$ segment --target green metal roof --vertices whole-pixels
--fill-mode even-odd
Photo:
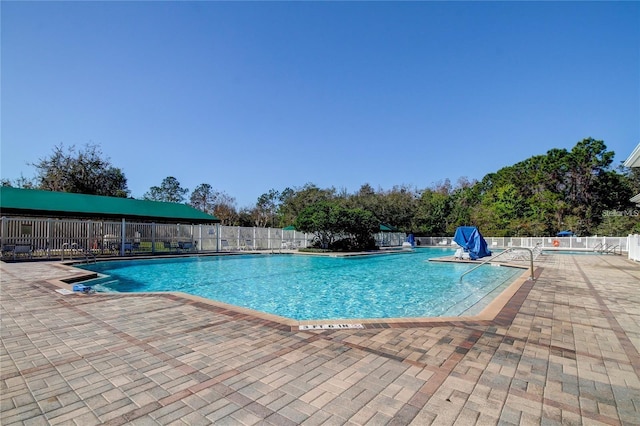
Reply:
[[[9,187],[0,187],[0,215],[29,215],[57,217],[67,217],[133,219],[147,221],[189,223],[219,223],[219,219],[185,204],[152,201],[92,195],[15,188]]]

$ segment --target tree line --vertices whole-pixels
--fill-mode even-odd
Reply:
[[[640,232],[640,209],[628,200],[640,190],[640,171],[621,167],[613,167],[614,152],[608,150],[603,141],[587,137],[570,149],[554,149],[488,174],[480,181],[461,178],[454,184],[447,178],[427,188],[419,189],[403,185],[386,190],[365,183],[354,193],[332,188],[321,188],[312,183],[281,190],[271,189],[258,197],[254,206],[237,209],[235,198],[205,182],[190,191],[182,187],[176,177],[168,176],[159,185],[149,188],[142,198],[150,200],[185,203],[219,218],[224,225],[283,227],[294,225],[301,229],[321,222],[332,229],[353,229],[353,240],[364,245],[369,244],[363,235],[371,228],[386,223],[401,231],[418,235],[452,235],[457,226],[469,225],[478,226],[486,236],[534,236],[553,235],[561,230],[571,230],[577,235],[623,235]],[[37,175],[31,179],[2,180],[2,185],[57,191],[124,197],[130,196],[124,171],[114,166],[97,145],[88,145],[79,150],[55,146],[52,154],[33,164]],[[331,240],[330,235],[322,235],[326,244]]]

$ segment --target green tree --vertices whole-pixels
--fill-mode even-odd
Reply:
[[[245,227],[250,227],[254,226],[254,217],[252,209],[248,207],[242,207],[238,212],[237,222],[233,224],[235,225]]]
[[[331,248],[341,250],[361,250],[373,248],[375,244],[373,236],[379,229],[379,222],[372,212],[357,208],[349,208],[336,201],[320,201],[304,209],[295,221],[295,228],[303,232],[313,233],[322,248]]]
[[[373,249],[375,246],[373,235],[379,231],[380,227],[380,223],[372,212],[358,208],[350,209],[344,208],[340,213],[338,223],[341,228],[341,232],[349,238],[351,243],[349,249],[354,250],[362,250]]]
[[[496,188],[496,195],[493,208],[497,211],[498,217],[502,218],[505,222],[514,219],[523,217],[525,212],[526,206],[518,188],[512,184],[507,184]]]
[[[238,225],[238,213],[236,209],[236,200],[225,192],[222,191],[217,193],[217,197],[215,203],[214,210],[214,214],[217,218],[221,220],[221,225]]]
[[[148,192],[143,195],[143,198],[147,200],[169,202],[178,203],[182,203],[185,199],[188,189],[182,188],[179,182],[175,177],[171,176],[164,178],[160,186],[152,186]]]
[[[590,204],[593,200],[593,188],[598,178],[602,176],[610,166],[613,160],[614,153],[606,150],[606,146],[603,141],[591,138],[587,138],[577,143],[575,147],[571,150],[569,157],[569,169],[567,175],[569,199],[575,203]]]
[[[346,201],[346,206],[354,208],[361,208],[373,212],[379,212],[382,210],[380,194],[375,191],[368,182],[359,187],[359,190],[349,197]],[[381,219],[378,220],[382,223]]]
[[[238,219],[238,214],[235,207],[235,199],[222,191],[217,191],[209,184],[204,183],[197,186],[190,195],[190,200],[189,205],[207,213],[215,216],[220,220],[222,225],[235,225]]]
[[[21,188],[26,189],[37,189],[37,184],[34,179],[29,179],[21,175],[20,177],[12,181],[11,179],[4,178],[0,180],[0,186],[9,187]]]
[[[626,237],[629,233],[635,233],[640,232],[640,208],[630,208],[625,210],[614,210],[606,211],[603,219],[596,229],[596,234],[601,235]]]
[[[389,224],[403,231],[408,232],[412,230],[414,216],[417,205],[417,192],[413,189],[407,186],[394,186],[391,190],[387,191],[380,190],[376,191],[368,184],[364,184],[355,194],[347,198],[346,205],[353,208],[358,208],[369,211],[377,218],[379,224]]]
[[[296,194],[295,190],[287,186],[283,191],[280,192],[279,199],[279,203],[277,211],[278,221],[279,227],[285,227],[293,224],[295,220],[296,216],[290,209],[285,207],[290,205],[291,201]]]
[[[64,146],[60,144],[54,148],[52,155],[41,159],[36,163],[30,164],[36,168],[36,188],[44,190],[119,197],[126,197],[130,194],[127,185],[127,180],[122,170],[111,165],[110,160],[104,156],[98,145],[88,144],[82,149],[78,150],[73,146],[65,150]]]
[[[297,217],[295,221],[295,228],[302,232],[314,234],[315,238],[319,241],[321,248],[326,249],[333,243],[335,237],[341,230],[338,225],[338,211],[339,207],[336,202],[324,201],[320,201],[304,208]]]
[[[390,224],[404,232],[412,232],[413,221],[418,202],[418,196],[416,191],[408,186],[403,185],[401,186],[394,186],[391,190],[381,193],[381,205],[379,211],[371,210],[378,219],[380,223]]]
[[[190,200],[189,204],[193,207],[206,213],[210,214],[214,214],[214,210],[218,194],[216,191],[214,191],[211,185],[206,183],[204,183],[197,186],[193,191],[190,196]]]
[[[570,229],[580,235],[587,235],[596,232],[604,217],[603,212],[609,209],[623,209],[629,206],[628,200],[633,193],[634,181],[630,175],[611,170],[614,153],[607,150],[603,141],[587,138],[576,144],[571,150],[561,149],[550,149],[546,155],[536,156],[486,175],[478,186],[481,202],[472,208],[472,219],[479,227],[481,223],[485,232],[497,235],[526,235],[553,234],[562,229]],[[621,220],[616,223],[626,223]]]
[[[450,214],[450,204],[451,196],[429,189],[423,191],[418,203],[414,217],[414,227],[416,232],[434,236],[439,235],[447,235],[447,230],[448,218]]]
[[[280,192],[272,188],[269,192],[260,195],[256,203],[255,210],[255,225],[259,227],[274,227],[277,218],[276,214],[280,203]]]
[[[307,183],[301,188],[286,188],[280,195],[280,203],[278,209],[278,216],[280,219],[280,226],[286,226],[291,225],[305,208],[321,201],[327,201],[336,199],[336,192],[335,188],[326,189],[322,189],[311,183]]]
[[[526,203],[528,206],[528,214],[526,218],[526,227],[528,231],[527,235],[535,236],[554,235],[562,226],[562,219],[566,213],[568,206],[562,199],[562,195],[546,189],[530,196]]]

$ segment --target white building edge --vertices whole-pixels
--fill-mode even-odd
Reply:
[[[629,258],[636,261],[640,261],[640,235],[636,234],[637,235],[630,235],[628,244],[629,248]],[[636,167],[640,168],[640,144],[638,144],[634,150],[623,164],[626,167],[634,168]],[[640,207],[640,194],[638,194],[633,197],[630,200]]]
[[[626,167],[634,168],[636,167],[640,168],[640,145],[639,143],[631,154],[623,164]],[[640,206],[640,194],[638,194],[631,199],[632,202],[636,203],[636,205]]]

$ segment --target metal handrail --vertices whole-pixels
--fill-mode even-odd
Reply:
[[[89,256],[91,256],[94,263],[97,261],[95,254],[81,247],[76,243],[63,243],[61,251],[61,261],[63,261],[65,257],[65,249],[68,249],[70,251],[69,255],[69,259],[73,261],[73,256],[74,252],[79,252],[84,255],[86,264],[89,263]]]
[[[607,248],[604,252],[605,253],[617,254],[616,253],[616,249],[619,249],[620,253],[620,255],[622,251],[619,245],[614,245],[616,246],[611,246]]]
[[[596,252],[602,254],[617,254],[616,251],[620,251],[620,255],[622,253],[622,249],[620,245],[610,245],[606,243],[600,243],[593,248],[593,252]]]
[[[63,243],[61,249],[61,261],[64,261],[65,255],[65,249],[68,249],[69,247],[69,243]],[[70,253],[70,259],[72,259],[72,253]]]
[[[531,275],[530,279],[535,281],[534,268],[534,264],[533,253],[532,249],[524,247],[512,247],[502,252],[495,256],[488,259],[477,265],[473,268],[469,270],[464,272],[460,277],[460,282],[462,282],[462,278],[466,275],[484,265],[493,261],[499,257],[507,253],[512,252],[516,250],[527,250],[530,255],[530,269]]]
[[[81,246],[79,246],[79,245],[75,243],[71,245],[73,249],[75,245],[75,250],[80,252],[80,253],[84,254],[86,263],[89,263],[89,256],[91,256],[93,260],[94,263],[96,263],[96,258],[95,254]]]

